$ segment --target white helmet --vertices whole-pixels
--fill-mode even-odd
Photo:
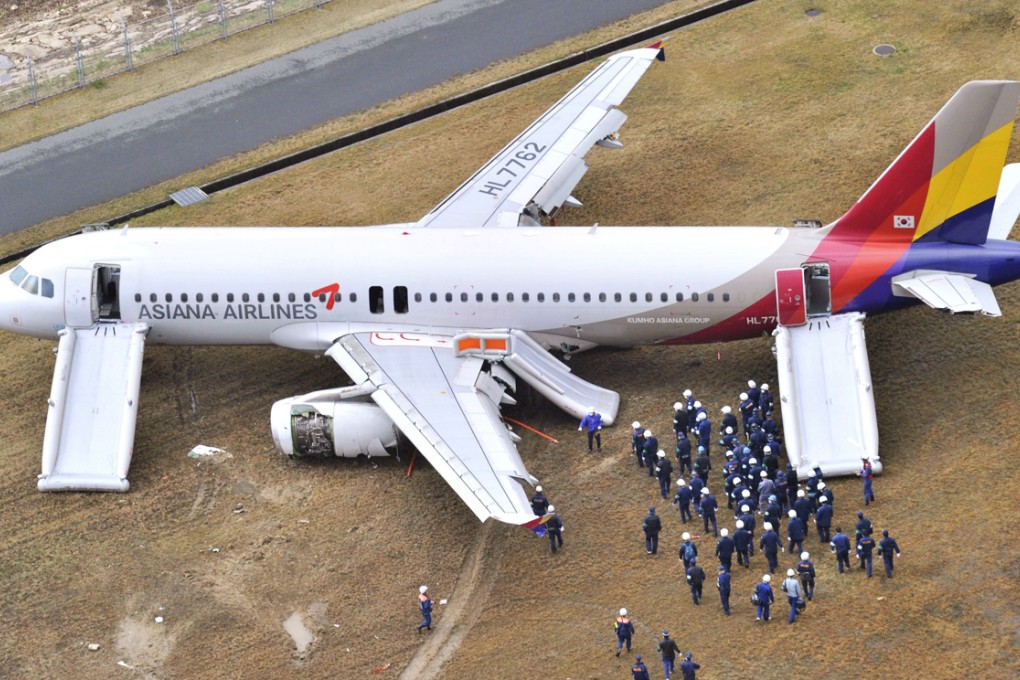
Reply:
[[[765,522],[763,526],[766,531],[770,531],[773,527],[771,523],[769,522]]]
[[[685,480],[681,479],[677,480],[677,486],[680,487],[686,486],[686,484]]]
[[[680,402],[676,402],[673,404],[673,408],[676,410],[681,410],[682,408],[682,403]]]
[[[771,446],[767,445],[763,447],[763,452],[768,453],[770,453],[772,450]]]
[[[801,553],[800,558],[803,560],[808,560],[810,555],[807,551]]]
[[[736,528],[741,530],[744,526],[744,522],[741,520],[737,520],[735,524]]]
[[[697,410],[697,408],[701,408],[702,406],[701,402],[696,400],[693,405]]]
[[[644,432],[644,437],[646,437],[647,438],[652,436],[652,432],[650,429],[646,429]]]
[[[419,592],[422,594],[426,593],[428,591],[428,587],[426,585],[422,585],[421,587],[420,585]]]
[[[760,477],[765,478],[768,476],[768,472],[766,470],[762,470],[760,473]]]
[[[734,486],[741,484],[742,479],[738,476],[734,478],[733,483]]]
[[[756,465],[758,461],[756,460],[758,459],[751,457],[748,462],[750,466],[751,465]]]
[[[825,488],[825,484],[824,481],[819,481],[816,488],[820,490]]]
[[[555,511],[555,507],[551,505],[549,505],[548,510],[549,513],[554,513]]]
[[[792,518],[797,517],[797,512],[794,510],[792,509],[788,511],[788,516]]]
[[[723,537],[727,537],[729,532],[728,533],[728,529],[724,528],[723,527],[720,531],[720,535]]]
[[[788,569],[787,571],[787,575],[788,577],[792,577],[795,575],[795,571],[792,569]]]
[[[771,577],[769,574],[765,574],[764,576],[763,574],[762,580],[764,583],[768,583],[771,581]]]
[[[797,491],[797,497],[799,498],[803,498],[805,495],[804,489],[803,491],[802,489]]]
[[[657,453],[657,457],[661,458],[665,458],[665,453],[663,450],[659,450]]]
[[[828,497],[823,495],[824,496],[820,496],[819,501],[821,503],[826,503],[829,501]]]
[[[697,416],[697,420],[699,421],[704,420],[707,418],[707,414],[704,412],[699,412]]]
[[[593,407],[589,407],[588,414],[590,415],[594,415],[596,411],[597,410]]]
[[[692,396],[692,391],[689,389],[685,389],[683,392],[683,396],[688,398]]]
[[[725,429],[725,433],[728,434],[733,434],[733,429],[731,426],[727,426]]]
[[[753,380],[748,380],[747,384],[749,388],[753,388],[752,389],[756,387],[756,382]]]
[[[729,405],[725,405],[721,408],[721,412],[725,414],[729,414],[732,410],[730,406]]]
[[[690,540],[691,536],[690,536],[689,532],[683,532],[682,535],[682,540],[686,541]]]
[[[641,423],[638,421],[634,421],[632,424],[632,428],[637,429],[641,428]]]
[[[704,495],[710,493],[708,488],[707,487],[703,487],[700,493]]]
[[[543,490],[542,486],[540,485],[539,485],[535,487],[536,492],[542,492]]]
[[[622,616],[626,616],[627,614],[627,609],[625,608],[621,608],[619,611],[620,615]]]
[[[769,385],[766,383],[764,383],[761,389],[764,391],[768,391],[769,389]]]
[[[750,490],[746,489],[745,488],[742,492],[742,496],[743,498],[747,498],[751,496]]]
[[[741,511],[745,513],[749,513],[750,511],[750,506],[746,505],[742,505],[741,507]]]
[[[739,397],[741,401],[745,401],[749,399],[749,397],[747,393],[746,392],[742,392]]]

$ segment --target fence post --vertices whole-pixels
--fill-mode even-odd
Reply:
[[[226,38],[228,35],[226,14],[223,0],[217,0],[218,8],[218,12],[220,20],[220,30],[221,38]]]
[[[123,29],[126,64],[127,70],[133,70],[133,58],[131,44],[125,17],[121,16],[122,27]]]
[[[83,60],[81,50],[80,42],[76,32],[71,32],[74,38],[75,48],[75,58],[78,75],[79,88],[84,88],[85,84],[85,78]]]
[[[173,49],[173,54],[177,56],[180,52],[180,39],[173,6],[172,4],[172,0],[167,0],[167,4],[168,8],[171,25]]]
[[[26,46],[25,53],[28,68],[28,72],[30,93],[31,103],[38,106],[37,85],[34,70],[34,63],[30,55],[27,47]]]
[[[274,4],[273,0],[266,0],[267,9],[268,13],[268,19],[270,23],[274,22]]]

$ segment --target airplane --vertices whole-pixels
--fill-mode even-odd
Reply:
[[[39,490],[127,490],[144,344],[276,345],[333,358],[353,384],[279,400],[270,410],[272,436],[279,451],[292,456],[376,456],[391,453],[402,436],[417,448],[479,518],[532,527],[541,521],[530,508],[525,487],[539,482],[527,470],[500,415],[523,380],[568,413],[581,418],[594,407],[610,426],[618,412],[619,395],[579,378],[558,358],[599,346],[705,343],[757,337],[781,327],[846,313],[879,313],[922,302],[947,311],[1001,314],[991,287],[1020,277],[1020,244],[1006,239],[1020,212],[1020,164],[1003,168],[1020,95],[1020,82],[978,81],[965,84],[848,211],[828,226],[760,227],[550,226],[561,208],[579,205],[571,193],[588,168],[583,158],[592,146],[620,149],[619,130],[627,117],[617,107],[653,62],[664,57],[661,42],[611,56],[418,222],[370,227],[129,228],[83,233],[44,245],[0,277],[0,327],[23,335],[60,339],[44,441]],[[677,267],[618,267],[620,252],[698,252]],[[843,347],[822,348],[839,359]]]

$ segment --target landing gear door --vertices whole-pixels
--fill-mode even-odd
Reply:
[[[94,273],[92,269],[72,268],[67,268],[65,276],[64,298],[65,302],[65,322],[68,327],[88,327],[94,324],[98,316],[97,302],[94,293]]]
[[[778,323],[784,326],[794,326],[806,324],[807,315],[805,281],[805,274],[802,268],[776,270],[775,274]]]

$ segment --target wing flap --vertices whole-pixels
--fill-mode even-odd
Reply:
[[[979,312],[991,316],[1001,316],[1001,311],[990,285],[974,278],[973,275],[941,271],[919,270],[892,278],[894,293],[916,297],[931,307],[938,309],[945,309],[953,313]]]

